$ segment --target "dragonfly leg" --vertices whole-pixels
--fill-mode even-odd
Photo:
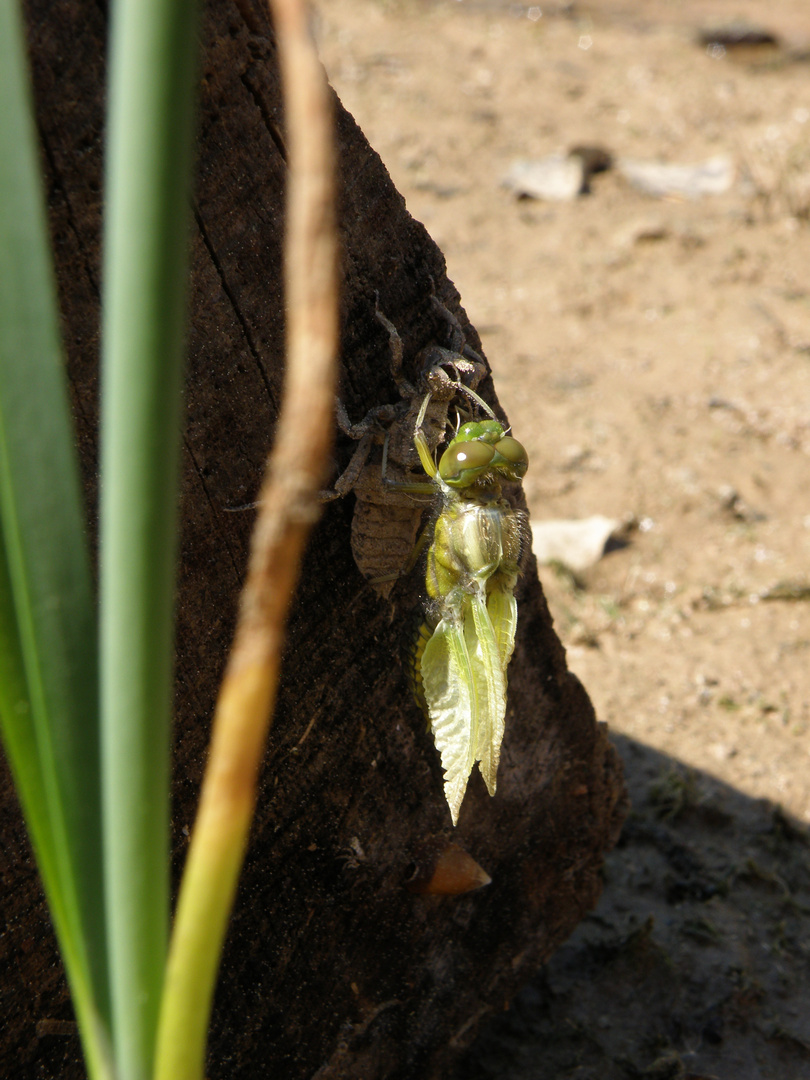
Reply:
[[[388,432],[384,440],[382,457],[381,480],[385,487],[392,491],[414,494],[424,494],[433,497],[436,491],[435,485],[431,482],[425,481],[398,481],[389,479],[387,473],[389,438]]]
[[[395,326],[385,315],[379,307],[379,295],[375,293],[375,316],[388,332],[391,355],[391,373],[400,394],[405,400],[410,400],[416,392],[411,383],[406,380],[402,373],[404,353],[402,340]]]
[[[370,432],[362,437],[348,465],[344,471],[338,478],[332,489],[320,491],[320,501],[330,501],[343,497],[353,490],[366,464],[374,439]]]
[[[396,406],[385,404],[372,408],[363,419],[356,423],[352,423],[341,399],[336,400],[336,421],[341,432],[356,441],[360,441],[368,435],[373,434],[377,436],[379,442],[387,430],[396,419],[397,415]]]
[[[397,416],[395,406],[382,405],[372,409],[359,423],[352,423],[342,401],[337,398],[336,405],[336,418],[339,429],[346,435],[354,440],[358,441],[358,445],[347,467],[337,480],[333,488],[320,493],[321,501],[330,501],[347,495],[355,486],[365,466],[372,446],[381,440],[384,432],[387,440],[387,429]]]
[[[460,353],[465,346],[465,336],[461,326],[456,316],[433,294],[431,298],[432,305],[435,311],[450,328],[449,345],[454,352]]]
[[[450,327],[450,349],[458,354],[475,363],[485,367],[483,359],[474,349],[466,343],[464,332],[457,318],[434,294],[431,298],[434,309]]]

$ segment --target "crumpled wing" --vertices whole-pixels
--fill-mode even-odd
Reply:
[[[490,795],[495,795],[501,744],[504,734],[506,699],[505,666],[498,635],[507,632],[499,606],[496,612],[498,616],[498,626],[494,623],[483,594],[476,594],[471,600],[471,610],[475,639],[475,661],[473,667],[478,702],[479,720],[475,755]],[[505,640],[504,649],[509,644]]]
[[[445,773],[445,795],[450,809],[453,825],[457,822],[468,779],[475,761],[475,749],[478,739],[478,703],[477,682],[473,673],[474,658],[470,654],[462,616],[456,615],[440,621],[425,647],[421,663],[423,689],[435,742]]]
[[[476,761],[480,761],[480,769],[490,795],[495,794],[501,743],[503,739],[506,702],[506,666],[513,647],[516,616],[508,597],[495,603],[493,622],[483,589],[464,599],[461,611],[440,621],[424,650],[421,665],[424,693],[434,738],[445,772],[445,794],[455,826],[470,774]]]
[[[501,665],[505,676],[514,648],[517,620],[517,601],[510,590],[502,589],[494,589],[490,594],[487,600],[487,607],[501,659]]]

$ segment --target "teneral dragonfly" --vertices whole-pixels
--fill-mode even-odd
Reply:
[[[507,668],[513,652],[517,620],[517,604],[514,596],[525,516],[502,496],[501,481],[521,481],[529,465],[525,449],[494,419],[463,423],[436,465],[429,444],[419,427],[414,440],[423,468],[441,493],[443,502],[427,557],[426,586],[426,617],[411,651],[411,671],[415,692],[428,717],[445,775],[445,794],[455,826],[473,766],[477,761],[490,795],[495,794],[506,708]]]

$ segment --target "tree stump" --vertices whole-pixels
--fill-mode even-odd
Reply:
[[[442,1077],[490,1011],[501,1010],[599,897],[601,857],[615,840],[626,806],[620,764],[553,631],[530,551],[524,552],[518,593],[519,621],[497,795],[491,800],[475,770],[455,829],[451,827],[438,756],[396,658],[419,605],[419,572],[395,585],[387,601],[368,585],[353,562],[349,539],[354,496],[328,504],[309,549],[289,628],[283,685],[267,751],[258,811],[224,957],[210,1041],[208,1077],[360,1078],[371,1080]],[[256,496],[282,393],[284,315],[281,267],[285,166],[283,116],[272,28],[260,0],[209,0],[204,15],[198,167],[194,199],[193,261],[178,604],[173,832],[178,873],[192,824],[217,687],[232,632],[253,513],[231,512]],[[73,0],[29,0],[27,8],[39,123],[90,529],[95,530],[103,88],[107,27],[102,7]],[[404,339],[405,375],[414,380],[413,358],[427,343],[446,343],[431,294],[456,313],[472,348],[481,349],[426,229],[409,216],[383,165],[349,115],[336,103],[343,272],[341,397],[352,420],[396,397],[387,332],[375,317],[375,299]],[[5,767],[2,806],[5,942],[2,990],[4,1072],[18,1078],[83,1076],[79,1044],[46,910]],[[490,886],[461,896],[416,895],[405,886],[450,842],[463,848],[493,877]],[[336,476],[355,446],[337,439]],[[489,377],[478,390],[499,411]]]

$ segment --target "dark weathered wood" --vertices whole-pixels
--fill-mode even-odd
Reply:
[[[388,603],[366,584],[352,561],[349,536],[353,497],[329,505],[312,541],[290,625],[283,687],[266,759],[261,798],[217,993],[208,1072],[209,1077],[420,1078],[442,1075],[489,1011],[501,1008],[598,898],[602,855],[615,839],[624,806],[620,767],[582,687],[566,668],[530,555],[524,558],[517,649],[510,671],[510,704],[497,798],[491,800],[474,772],[456,831],[450,824],[436,751],[406,688],[397,657],[417,600],[418,581],[398,582]],[[193,816],[216,689],[233,626],[252,514],[228,512],[255,496],[281,395],[283,320],[280,255],[285,166],[283,126],[272,32],[259,0],[210,0],[205,17],[198,176],[195,193],[188,405],[183,458],[183,528],[179,591],[173,830],[179,870]],[[90,521],[95,513],[100,194],[105,12],[81,0],[29,0],[30,33],[51,217]],[[445,333],[430,304],[432,285],[478,347],[438,251],[422,226],[411,219],[379,159],[347,113],[337,107],[344,277],[342,398],[355,421],[373,405],[396,400],[386,332],[374,317],[374,294],[404,337],[407,374],[417,350]],[[0,808],[3,838],[3,1073],[18,1077],[81,1076],[79,1040],[64,1031],[71,1014],[36,877],[6,776]],[[416,896],[403,887],[427,850],[453,838],[494,878],[489,887],[456,899]],[[342,438],[335,467],[346,465],[354,446]],[[490,380],[480,389],[494,403]]]

